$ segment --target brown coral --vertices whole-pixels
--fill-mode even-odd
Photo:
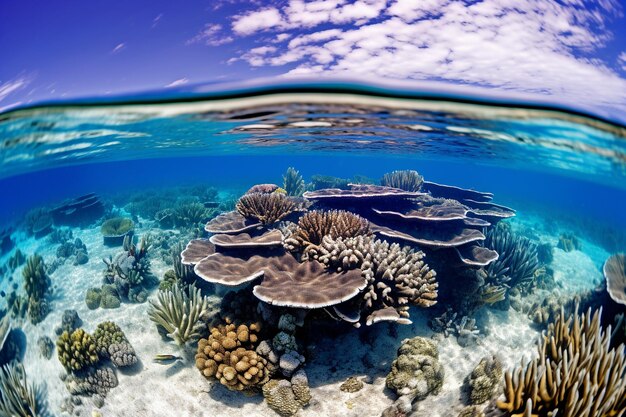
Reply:
[[[314,210],[308,212],[300,218],[296,229],[290,237],[284,241],[287,249],[294,251],[300,249],[304,249],[305,255],[322,243],[323,238],[326,236],[333,238],[347,238],[369,234],[369,222],[365,219],[357,215],[347,211],[337,210],[324,211],[320,210]]]
[[[277,193],[268,194],[264,193],[250,193],[241,197],[236,204],[237,211],[246,218],[255,218],[265,225],[271,224],[285,217],[297,209],[296,203],[291,199],[283,194]]]
[[[555,415],[557,411],[559,416],[593,417],[606,417],[623,415],[626,411],[626,361],[623,345],[616,349],[610,349],[610,331],[605,332],[600,325],[600,310],[592,314],[590,309],[586,314],[577,315],[566,320],[563,314],[553,323],[549,327],[538,347],[539,356],[525,366],[518,367],[513,373],[507,372],[505,376],[505,399],[497,402],[497,407],[509,416],[528,416],[547,417]]]
[[[229,389],[239,391],[251,389],[263,385],[270,378],[270,373],[266,359],[257,354],[253,349],[258,341],[259,323],[254,323],[249,325],[242,324],[238,326],[234,324],[219,325],[211,329],[211,333],[207,339],[200,339],[196,356],[196,366],[206,378],[214,377]]]

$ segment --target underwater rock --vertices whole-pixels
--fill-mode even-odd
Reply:
[[[568,252],[575,250],[581,250],[582,245],[578,238],[572,233],[563,233],[559,238],[557,245],[558,248]]]
[[[62,319],[61,325],[55,328],[56,335],[60,335],[64,332],[72,333],[73,331],[81,326],[83,322],[78,315],[77,310],[69,309],[64,311]]]
[[[354,377],[350,377],[340,385],[340,390],[343,392],[353,393],[361,390],[364,386],[363,382],[358,379]]]
[[[436,344],[432,341],[421,337],[413,337],[415,338],[403,340],[402,344],[398,350],[398,357],[393,361],[391,371],[386,378],[386,386],[390,389],[394,390],[399,396],[406,396],[414,400],[422,400],[431,394],[437,395],[443,383],[444,375],[444,371],[438,360],[438,352]]]
[[[47,336],[41,336],[37,341],[37,345],[38,345],[41,356],[48,360],[50,359],[54,350],[54,342]]]
[[[294,350],[290,350],[280,356],[279,363],[279,367],[282,373],[285,377],[289,377],[305,362],[305,358]]]
[[[471,404],[481,404],[493,398],[501,383],[503,372],[503,367],[501,362],[496,356],[482,358],[478,364],[467,378],[465,382],[469,393],[469,400]]]
[[[626,254],[616,254],[609,257],[606,261],[603,268],[603,272],[605,279],[608,292],[612,300],[619,304],[626,305]]]

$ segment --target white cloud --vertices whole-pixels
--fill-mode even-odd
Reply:
[[[163,13],[160,13],[154,18],[152,22],[152,26],[150,27],[154,28],[157,27],[163,17]]]
[[[188,83],[190,79],[186,78],[180,78],[166,85],[165,84],[165,88],[168,88],[180,86]]]
[[[125,47],[125,43],[120,43],[114,47],[111,51],[111,54],[116,54],[122,51]]]
[[[18,78],[4,82],[0,82],[0,101],[2,101],[8,96],[14,92],[26,87],[30,83],[31,79],[24,77],[18,77]]]
[[[187,41],[186,44],[202,43],[209,46],[217,46],[232,42],[233,38],[230,36],[225,36],[223,33],[223,29],[222,25],[218,24],[206,24],[200,33],[195,36]]]
[[[612,37],[606,28],[607,20],[619,12],[619,4],[612,0],[603,0],[595,6],[581,0],[565,0],[558,2],[551,0],[482,0],[468,3],[451,0],[423,0],[357,1],[350,4],[342,0],[304,2],[291,0],[282,8],[260,9],[234,18],[233,29],[240,36],[262,31],[293,35],[283,43],[260,39],[261,45],[247,51],[240,57],[253,66],[278,66],[292,64],[288,74],[301,76],[324,73],[333,75],[427,80],[431,79],[552,95],[585,103],[595,101],[604,104],[626,106],[626,80],[620,77],[609,64],[598,61],[593,54]],[[619,62],[622,67],[626,66],[626,52]]]
[[[622,52],[618,57],[618,62],[620,66],[623,71],[626,71],[626,52]]]

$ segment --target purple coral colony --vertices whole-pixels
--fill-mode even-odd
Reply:
[[[87,244],[72,235],[72,227],[97,222],[107,251],[101,264],[103,280],[83,293],[88,321],[80,318],[75,308],[63,311],[54,334],[38,331],[37,349],[44,358],[56,357],[66,391],[59,410],[74,416],[103,408],[121,378],[141,378],[143,361],[162,369],[197,369],[207,387],[262,396],[270,410],[282,416],[292,416],[318,404],[309,369],[325,357],[315,351],[320,338],[331,341],[355,334],[364,345],[386,334],[396,335],[415,321],[427,322],[432,333],[410,336],[387,349],[386,362],[342,373],[339,391],[354,396],[382,372],[391,400],[376,412],[385,416],[413,416],[421,402],[446,390],[446,365],[441,360],[437,343],[452,336],[462,348],[476,346],[490,329],[476,319],[485,308],[501,312],[511,309],[524,314],[537,328],[538,346],[509,364],[496,355],[485,356],[468,369],[460,390],[462,397],[449,416],[617,417],[626,415],[626,364],[623,343],[626,338],[626,255],[617,253],[605,261],[604,280],[596,290],[565,297],[550,293],[556,285],[552,265],[554,247],[517,231],[508,220],[517,214],[513,209],[492,202],[493,194],[423,180],[416,171],[395,171],[384,175],[380,181],[348,181],[319,175],[308,184],[296,169],[288,168],[281,184],[256,184],[241,196],[225,198],[207,186],[186,190],[194,199],[181,202],[175,195],[139,195],[119,211],[93,193],[27,214],[22,226],[24,234],[56,244],[53,260],[14,248],[13,230],[2,233],[2,252],[11,254],[2,269],[7,275],[19,270],[24,284],[12,286],[0,324],[0,416],[42,416],[56,413],[39,385],[28,381],[20,326],[38,326],[59,302],[49,275],[70,265],[85,265],[89,260]],[[146,305],[145,311],[170,352],[150,351],[151,357],[141,357],[145,349],[135,349],[129,328],[104,318],[123,304]],[[563,234],[557,245],[563,252],[579,249],[580,243],[573,234]],[[144,233],[139,239],[140,218],[149,220],[164,233]],[[351,357],[350,348],[338,344],[332,349],[337,357]],[[156,276],[153,263],[165,264],[163,277]],[[541,290],[548,294],[541,298],[527,296]],[[316,375],[315,384],[325,384]]]

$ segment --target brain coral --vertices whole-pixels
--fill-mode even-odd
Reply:
[[[137,362],[138,359],[132,346],[119,326],[112,321],[106,321],[98,325],[93,335],[96,344],[97,352],[102,358],[110,358],[113,363],[119,367],[129,366]]]
[[[270,374],[266,359],[257,354],[254,349],[258,340],[258,333],[260,329],[260,324],[255,323],[248,325],[242,324],[238,326],[234,324],[221,325],[211,328],[211,333],[207,339],[200,339],[196,356],[196,366],[206,378],[214,377],[229,389],[238,391],[250,389],[264,384],[269,378]]]
[[[437,347],[434,342],[428,339],[420,337],[416,337],[411,339],[405,339],[398,350],[398,358],[393,362],[391,371],[386,378],[386,383],[387,387],[395,391],[398,395],[407,396],[413,399],[421,400],[430,394],[437,394],[443,384],[444,374],[443,367],[439,364]]]

